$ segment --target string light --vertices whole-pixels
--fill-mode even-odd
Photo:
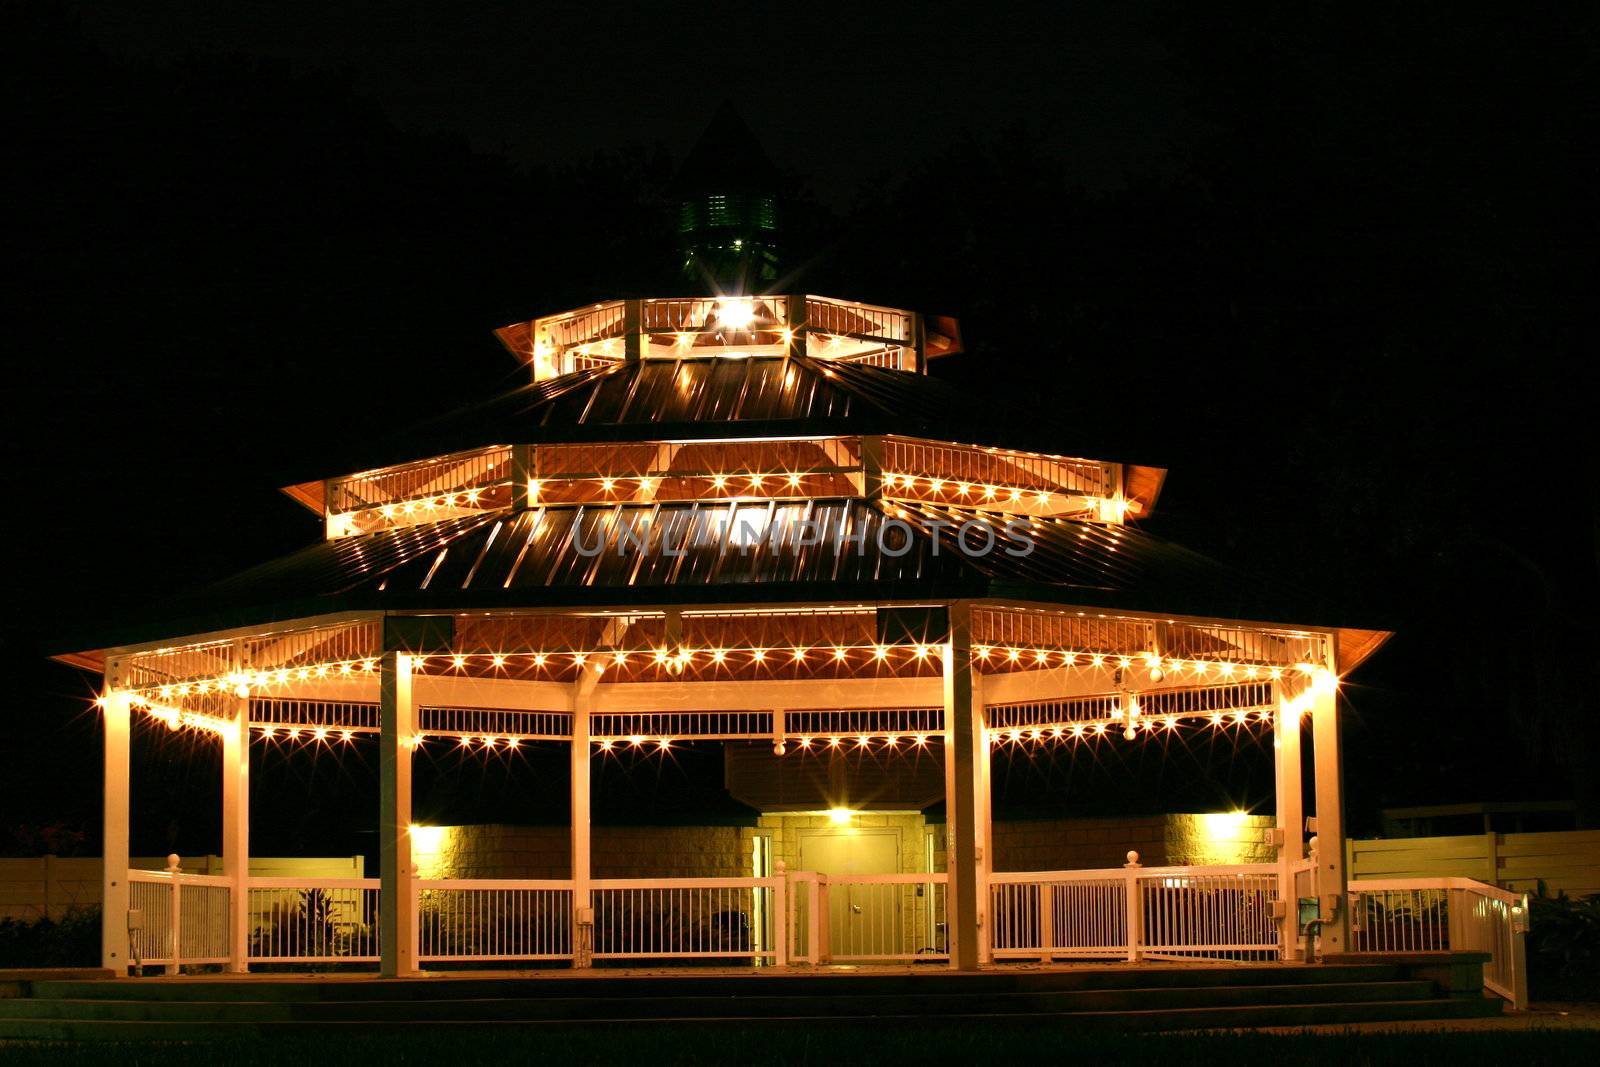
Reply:
[[[1244,664],[1224,659],[1210,660],[1166,658],[1154,652],[1111,655],[1087,650],[1006,647],[978,644],[970,650],[971,661],[992,668],[996,662],[1015,669],[1064,667],[1100,670],[1111,664],[1126,672],[1137,664],[1148,671],[1152,682],[1216,677],[1226,681],[1282,679],[1286,669],[1310,678],[1310,685],[1300,696],[1337,691],[1338,677],[1326,669],[1305,662],[1290,668]],[[146,702],[164,702],[216,693],[242,698],[292,687],[298,680],[369,681],[378,673],[379,663],[374,656],[265,670],[238,672],[126,690]],[[695,662],[695,651],[686,647],[671,655],[664,649],[621,649],[549,652],[514,651],[448,654],[448,663],[457,673],[485,667],[497,672],[581,670],[602,657],[616,667],[637,670],[642,666],[663,667],[675,674]],[[839,665],[851,662],[851,652],[865,652],[869,663],[883,664],[892,661],[914,668],[927,668],[938,645],[833,645],[831,659]],[[812,649],[805,645],[711,649],[706,654],[711,666],[733,668],[766,664],[771,657],[782,653],[792,665],[805,664]],[[414,656],[411,663],[418,671],[428,664],[428,656]],[[596,671],[604,670],[605,663],[594,663]]]

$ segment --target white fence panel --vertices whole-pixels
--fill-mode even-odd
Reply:
[[[822,959],[837,962],[930,961],[948,958],[946,895],[948,876],[942,872],[870,875],[817,875],[818,891],[815,902]]]
[[[594,917],[592,941],[594,959],[658,959],[714,957],[765,959],[779,964],[785,961],[784,913],[786,909],[783,878],[709,878],[701,879],[609,879],[592,881]]]
[[[1475,951],[1488,953],[1491,959],[1484,965],[1484,986],[1520,1009],[1527,1006],[1527,982],[1524,939],[1528,918],[1527,896],[1468,878],[1405,878],[1401,879],[1368,879],[1349,883],[1353,951],[1369,953],[1451,951]]]
[[[993,958],[1125,958],[1128,952],[1127,907],[1128,898],[1122,871],[996,874],[991,877],[989,920]]]
[[[1278,958],[1279,951],[1279,921],[1272,914],[1280,890],[1276,865],[1250,865],[1234,867],[1190,868],[1155,868],[1138,871],[1137,887],[1142,913],[1142,948],[1145,956],[1242,960]]]
[[[314,879],[292,878],[251,878],[249,883],[250,941],[248,958],[251,963],[375,962],[380,958],[379,879]]]
[[[572,889],[569,881],[485,880],[424,880],[419,882],[419,960],[426,962],[485,960],[552,960],[572,958]]]
[[[1074,871],[994,873],[990,877],[989,933],[991,952],[995,959],[1157,958],[1268,959],[1278,957],[1279,921],[1273,914],[1279,886],[1276,864],[1217,867],[1129,867]]]

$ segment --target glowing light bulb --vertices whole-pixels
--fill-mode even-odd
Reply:
[[[754,309],[750,302],[742,300],[725,300],[718,305],[717,316],[718,322],[723,326],[733,330],[742,330],[749,326],[754,318]]]

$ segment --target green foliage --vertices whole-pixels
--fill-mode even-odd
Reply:
[[[100,965],[100,910],[96,908],[71,909],[60,921],[45,919],[26,921],[8,918],[0,921],[0,968],[59,967],[92,967]]]
[[[1576,900],[1562,893],[1554,897],[1545,896],[1542,885],[1540,894],[1530,899],[1530,928],[1526,939],[1531,998],[1536,999],[1567,999],[1600,1000],[1600,893]]]

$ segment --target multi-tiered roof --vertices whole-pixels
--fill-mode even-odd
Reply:
[[[880,602],[924,598],[987,597],[1100,608],[1291,622],[1282,591],[1132,526],[1153,511],[1165,471],[1116,461],[1009,449],[995,439],[1015,432],[926,372],[930,361],[960,350],[957,324],[896,309],[807,295],[608,301],[504,328],[497,334],[530,371],[531,383],[417,436],[418,453],[407,461],[289,486],[284,492],[325,518],[325,540],[185,599],[127,639],[147,640],[347,611],[459,611],[704,603]],[[990,551],[970,528],[975,521],[996,537]]]

